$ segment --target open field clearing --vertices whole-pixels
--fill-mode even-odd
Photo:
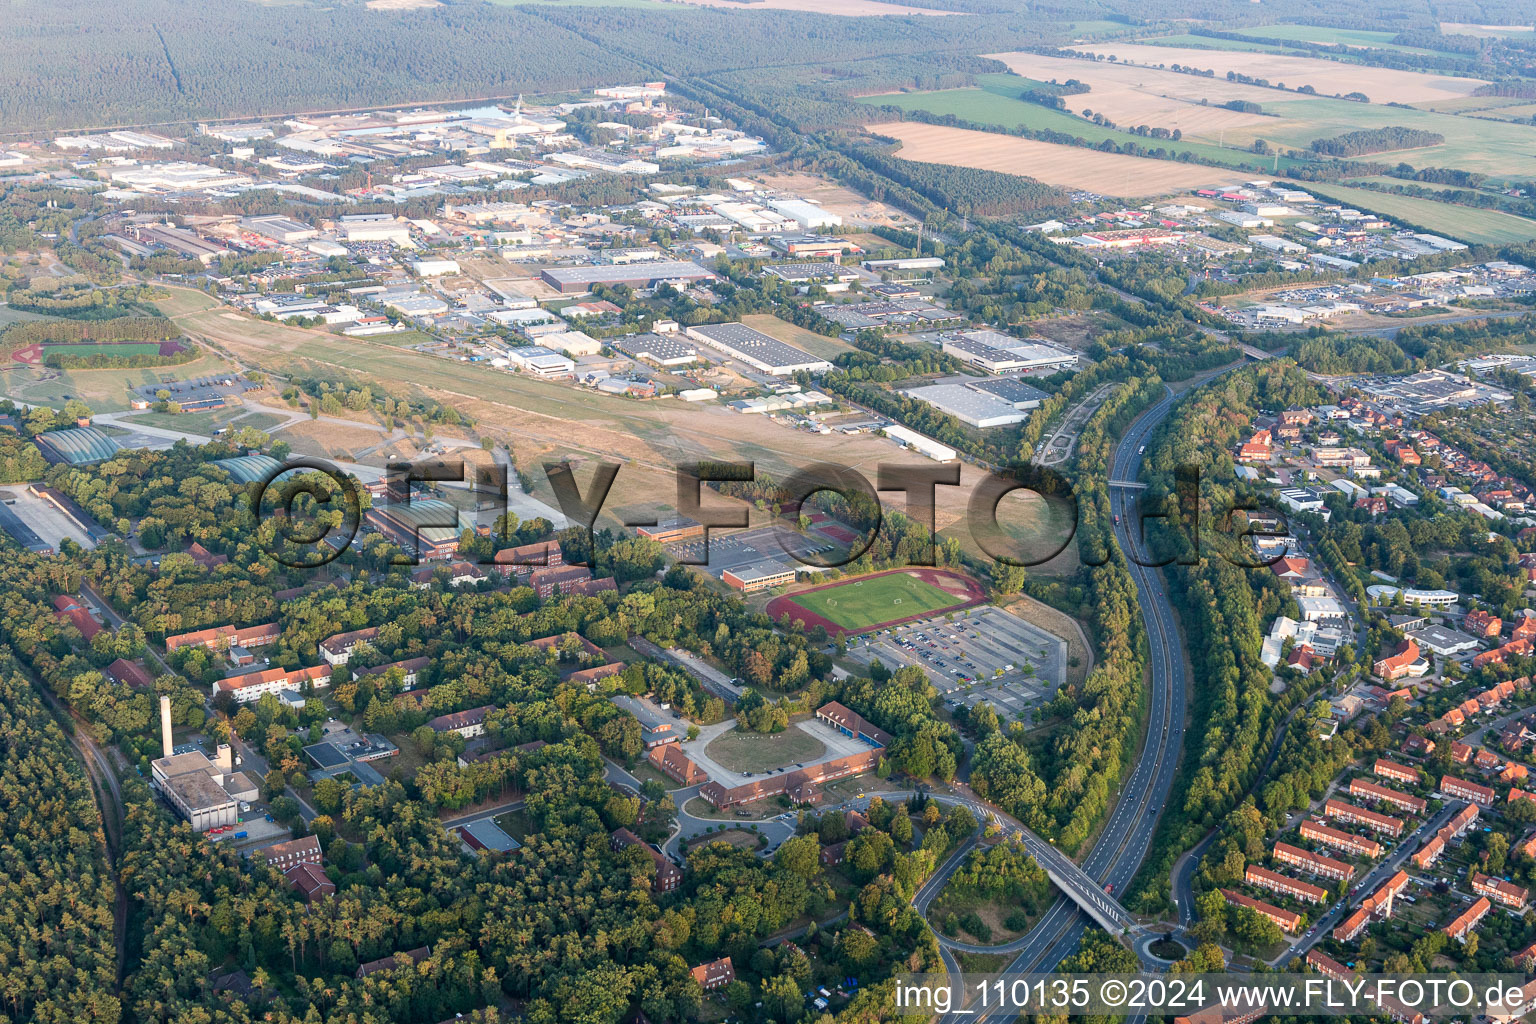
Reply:
[[[794,725],[780,733],[766,734],[753,733],[735,729],[726,732],[710,742],[706,748],[709,757],[734,772],[761,772],[821,758],[826,752],[826,746],[811,734]]]
[[[97,411],[122,411],[129,408],[130,389],[145,384],[156,384],[167,378],[182,379],[233,372],[236,368],[229,361],[214,355],[206,354],[193,362],[172,366],[123,369],[57,370],[44,366],[19,367],[0,370],[0,393],[22,403],[59,407],[70,398],[79,398]]]
[[[1011,129],[1021,126],[1031,129],[1061,132],[1094,144],[1107,140],[1163,148],[1171,154],[1192,153],[1203,160],[1234,166],[1257,159],[1252,154],[1189,138],[1176,142],[1169,140],[1153,140],[1127,132],[1098,125],[1075,115],[1014,98],[1022,83],[1018,77],[1010,74],[978,76],[982,88],[972,88],[882,95],[862,98],[859,102],[877,106],[888,105],[903,110],[923,110],[937,114],[950,114],[980,123]],[[1281,156],[1277,170],[1283,172],[1301,164],[1297,160]]]
[[[1274,40],[1278,42],[1297,41],[1358,48],[1374,48],[1421,55],[1430,55],[1439,52],[1431,49],[1396,44],[1392,41],[1397,33],[1385,31],[1374,31],[1303,25],[1272,25],[1268,26],[1248,26],[1237,30],[1240,34]]]
[[[1450,166],[1495,176],[1524,174],[1536,157],[1536,127],[1425,110],[1400,108],[1324,97],[1312,97],[1134,65],[1113,64],[1024,53],[992,54],[1019,74],[1038,80],[1075,78],[1091,86],[1091,92],[1066,98],[1072,110],[1090,109],[1125,127],[1144,125],[1181,130],[1185,138],[1246,150],[1259,137],[1274,145],[1306,150],[1314,139],[1334,137],[1349,131],[1396,126],[1438,133],[1447,141],[1434,147],[1362,155],[1359,160],[1385,162],[1407,161],[1417,167]],[[982,89],[1012,94],[1024,84],[1003,76],[983,76]],[[1218,104],[1239,99],[1259,104],[1264,112],[1252,115],[1223,109]],[[1496,104],[1496,98],[1461,96],[1443,103],[1487,107]],[[1005,122],[956,110],[957,114],[1008,126]],[[1083,127],[1075,132],[1087,139],[1088,122],[1073,118]],[[1046,111],[1069,119],[1073,115]],[[1212,106],[1199,105],[1207,97]]]
[[[978,168],[1031,177],[1044,183],[1124,197],[1135,197],[1163,195],[1230,179],[1230,170],[1129,156],[984,132],[911,122],[870,126],[871,131],[899,139],[903,145],[896,155],[905,159]]]
[[[768,187],[793,192],[844,218],[845,227],[850,225],[911,227],[916,223],[911,216],[895,207],[872,200],[853,190],[821,176],[797,172],[762,174],[761,179]],[[878,245],[891,245],[888,241],[880,239]]]
[[[1487,80],[1434,75],[1428,73],[1346,64],[1325,59],[1238,51],[1187,49],[1141,44],[1083,46],[1085,52],[1116,56],[1119,61],[1150,65],[1177,63],[1215,71],[1218,78],[1231,71],[1295,88],[1308,84],[1323,95],[1341,95],[1358,90],[1377,102],[1417,103],[1469,95]]]
[[[1142,67],[1026,53],[989,54],[1020,75],[1040,81],[1078,79],[1091,87],[1088,93],[1064,98],[1071,110],[1090,109],[1123,126],[1132,127],[1143,124],[1215,138],[1221,130],[1241,128],[1274,120],[1263,115],[1225,109],[1219,105],[1230,100],[1244,100],[1264,105],[1277,95],[1273,90]]]
[[[878,463],[914,461],[889,440],[872,435],[813,435],[710,404],[694,406],[674,401],[646,402],[617,398],[567,384],[498,371],[485,365],[450,361],[365,338],[346,338],[320,331],[273,325],[222,308],[178,317],[191,330],[217,330],[219,344],[253,368],[326,380],[379,384],[389,393],[422,395],[451,406],[476,420],[475,431],[512,446],[521,465],[537,466],[547,460],[572,457],[583,490],[590,484],[591,464],[602,459],[623,463],[603,512],[605,526],[634,511],[668,511],[674,508],[678,464],[715,459],[756,462],[760,472],[781,479],[811,463],[831,460],[876,479]],[[1007,534],[1024,540],[1060,534],[1052,509],[1034,495],[1005,498],[998,517]],[[960,487],[937,488],[936,524],[973,553],[978,550],[963,523],[970,494],[981,478],[981,470],[963,464]],[[304,439],[331,451],[377,444],[380,435],[359,430],[339,438],[336,424],[302,423],[285,430],[282,437]],[[116,376],[118,401],[97,408],[125,407],[124,375],[136,382],[150,371],[94,371]],[[211,300],[177,289],[165,304],[191,307]],[[1069,572],[1075,564],[1075,547],[1040,571]],[[542,475],[535,472],[536,496],[551,504],[555,501]],[[79,386],[52,384],[50,388],[81,394]],[[891,491],[892,507],[900,507],[902,496]],[[182,376],[195,367],[176,367]]]
[[[1355,207],[1412,223],[1426,230],[1470,243],[1500,243],[1536,240],[1536,222],[1499,211],[1478,209],[1412,197],[1392,195],[1330,183],[1303,182],[1296,185],[1320,196],[1347,203]]]
[[[1169,47],[1179,47],[1200,50],[1240,50],[1277,53],[1286,52],[1286,48],[1281,44],[1250,43],[1245,41],[1223,39],[1186,33],[1145,38],[1135,41],[1141,44]]]
[[[1483,25],[1468,23],[1440,22],[1441,32],[1448,35],[1464,35],[1482,38],[1493,38],[1511,36],[1528,36],[1536,33],[1536,25]]]

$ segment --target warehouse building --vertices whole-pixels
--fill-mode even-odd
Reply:
[[[540,275],[544,281],[562,293],[586,293],[595,285],[616,286],[620,285],[644,289],[654,288],[664,283],[677,282],[688,284],[713,279],[714,274],[690,261],[655,261],[624,265],[604,265],[545,268]]]
[[[1018,410],[1029,411],[1037,407],[1050,396],[1044,391],[1013,377],[1001,377],[994,379],[967,382],[966,387],[988,394],[1000,399]]]
[[[699,361],[697,346],[681,334],[642,333],[614,339],[610,342],[615,349],[631,357],[665,367],[685,365]]]
[[[686,328],[688,336],[709,345],[762,371],[777,376],[787,376],[801,370],[813,373],[828,372],[832,367],[829,362],[815,358],[797,348],[740,323],[727,323]]]
[[[954,449],[898,424],[889,424],[882,428],[884,434],[904,446],[920,453],[938,462],[943,463],[954,461],[958,456]]]
[[[960,384],[937,384],[904,390],[902,394],[921,401],[974,427],[985,428],[1019,423],[1027,418],[1027,414],[1001,398]]]
[[[944,335],[940,344],[944,352],[961,361],[995,373],[1014,371],[1037,372],[1055,372],[1073,368],[1079,359],[1075,353],[1042,342],[1022,340],[997,331],[987,330],[973,330]]]

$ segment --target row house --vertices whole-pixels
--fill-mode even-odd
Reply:
[[[1450,938],[1463,943],[1480,922],[1484,919],[1491,909],[1491,903],[1487,897],[1480,897],[1475,903],[1442,929]]]
[[[1383,848],[1380,843],[1374,840],[1337,829],[1320,821],[1308,819],[1302,822],[1298,830],[1302,837],[1324,845],[1373,860],[1380,856]]]
[[[1472,661],[1472,667],[1476,669],[1492,664],[1504,664],[1509,658],[1529,656],[1536,649],[1536,645],[1530,637],[1523,637],[1503,644],[1497,648],[1475,655]]]
[[[1492,806],[1495,800],[1494,789],[1448,775],[1442,777],[1439,790],[1446,795],[1465,800],[1484,808]]]
[[[276,667],[256,672],[234,675],[220,680],[215,687],[215,693],[229,693],[237,703],[251,703],[270,693],[275,695],[287,690],[302,690],[306,683],[316,688],[329,686],[333,669],[328,665],[318,665],[309,668],[287,669]]]
[[[1416,768],[1407,766],[1381,758],[1375,760],[1372,772],[1378,776],[1409,784],[1417,784],[1420,780],[1420,771]]]
[[[1309,874],[1336,880],[1349,879],[1354,873],[1353,866],[1345,862],[1316,854],[1310,851],[1281,842],[1277,842],[1272,853],[1276,860]]]
[[[653,863],[656,871],[651,885],[654,892],[670,892],[677,889],[682,879],[682,872],[677,866],[628,829],[621,827],[612,833],[610,843],[611,848],[615,853],[631,846],[637,847],[643,851]]]
[[[1523,913],[1529,897],[1529,890],[1503,879],[1476,872],[1471,877],[1471,886],[1474,892],[1506,907]]]
[[[1406,887],[1409,880],[1406,872],[1399,870],[1362,901],[1359,907],[1344,919],[1334,930],[1333,935],[1336,940],[1342,942],[1353,942],[1371,921],[1389,919],[1393,916],[1396,898]]]
[[[1229,889],[1220,889],[1221,894],[1229,904],[1250,909],[1273,922],[1286,933],[1293,933],[1299,926],[1302,920],[1301,915],[1272,905]]]
[[[1400,819],[1359,807],[1335,798],[1330,798],[1325,804],[1324,811],[1327,816],[1347,823],[1365,826],[1375,831],[1389,835],[1395,838],[1401,835],[1405,823]]]
[[[346,665],[358,644],[370,643],[378,637],[379,629],[375,626],[333,635],[319,642],[318,649],[320,657],[328,664],[332,666]]]
[[[1314,904],[1321,904],[1328,900],[1328,892],[1319,886],[1293,878],[1257,865],[1248,865],[1245,874],[1245,881],[1249,884]]]
[[[1354,797],[1388,804],[1411,814],[1422,814],[1428,804],[1424,799],[1361,779],[1357,778],[1351,781],[1349,793]]]
[[[185,633],[166,636],[165,643],[167,654],[187,646],[201,646],[211,651],[226,650],[234,644],[248,649],[263,647],[276,642],[281,637],[281,629],[275,622],[239,628],[229,625],[222,625]]]
[[[1480,638],[1498,637],[1502,631],[1503,624],[1502,619],[1482,609],[1476,609],[1469,612],[1464,616],[1462,629],[1466,632]]]

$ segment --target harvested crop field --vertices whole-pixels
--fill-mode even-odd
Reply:
[[[1272,90],[1139,66],[1059,57],[1024,52],[987,55],[1006,64],[1013,72],[1038,81],[1077,79],[1091,87],[1089,92],[1064,98],[1073,113],[1088,108],[1125,127],[1140,125],[1182,130],[1183,134],[1216,137],[1222,130],[1246,128],[1272,120],[1261,114],[1226,109],[1219,104],[1232,100],[1246,100],[1262,105],[1284,96]]]
[[[1488,81],[1342,63],[1325,59],[1232,50],[1186,49],[1146,44],[1118,44],[1082,47],[1083,52],[1116,56],[1119,61],[1152,66],[1177,64],[1215,71],[1219,79],[1230,71],[1294,88],[1310,84],[1320,95],[1333,96],[1359,91],[1375,102],[1418,103],[1449,99],[1468,95]]]
[[[872,132],[899,139],[903,145],[895,155],[908,160],[978,168],[1030,177],[1045,183],[1120,197],[1158,196],[1232,179],[1232,172],[1226,169],[1100,152],[1092,149],[1048,143],[999,134],[911,122],[869,126]]]

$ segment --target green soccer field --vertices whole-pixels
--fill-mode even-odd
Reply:
[[[933,585],[903,573],[892,574],[861,580],[853,580],[824,589],[792,596],[792,600],[806,610],[822,616],[840,627],[852,631],[862,630],[878,624],[955,606],[964,600]]]

